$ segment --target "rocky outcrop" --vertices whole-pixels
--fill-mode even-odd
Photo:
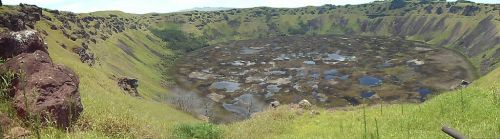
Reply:
[[[0,17],[0,27],[4,27],[10,29],[8,30],[17,31],[28,29],[26,28],[29,27],[33,30],[34,28],[35,23],[41,19],[42,13],[42,9],[34,5],[20,4],[20,5],[18,9],[7,12],[3,12]]]
[[[118,79],[118,85],[125,91],[130,95],[133,96],[138,97],[140,96],[137,90],[138,85],[139,87],[138,81],[137,79],[129,78],[126,77]]]
[[[139,23],[139,17],[132,17],[128,18],[122,17],[118,17],[117,15],[109,16],[105,16],[79,15],[74,13],[54,10],[47,10],[47,12],[51,13],[54,18],[51,18],[47,16],[43,16],[43,18],[49,21],[50,28],[53,30],[61,30],[66,38],[70,39],[74,41],[81,40],[86,43],[96,43],[96,39],[100,39],[105,40],[111,35],[118,33],[123,32],[128,29],[139,29],[148,27],[143,23]],[[53,24],[58,20],[63,25],[57,26]],[[96,31],[92,30],[95,29]]]
[[[305,100],[301,100],[298,104],[300,108],[306,109],[310,109],[312,106],[312,105],[309,101],[304,99]]]
[[[276,108],[280,105],[279,101],[275,100],[276,101],[272,101],[270,104],[271,107]]]
[[[47,46],[45,46],[39,33],[34,30],[24,30],[26,31],[12,32],[7,32],[0,34],[0,58],[4,59],[11,58],[22,53],[32,53],[38,50],[42,51],[46,53],[47,53]]]
[[[33,31],[23,31],[19,32],[12,32],[16,38],[7,42],[9,43],[1,43],[0,48],[13,48],[4,50],[11,52],[2,51],[1,57],[9,57],[14,56],[0,66],[0,72],[4,73],[8,71],[16,72],[17,76],[12,82],[13,87],[10,93],[13,98],[13,104],[18,116],[24,119],[38,117],[43,121],[55,122],[57,126],[64,128],[69,126],[71,122],[78,118],[83,109],[78,91],[79,85],[79,80],[75,73],[70,69],[64,66],[53,64],[45,48],[43,41],[37,33]],[[9,40],[9,38],[1,38],[0,40]]]
[[[95,58],[94,54],[88,51],[88,48],[83,47],[80,47],[73,49],[73,52],[79,55],[80,59],[81,62],[84,63],[88,64],[89,66],[93,66],[95,63]]]

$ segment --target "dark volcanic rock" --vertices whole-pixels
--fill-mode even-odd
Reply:
[[[71,120],[76,120],[83,109],[83,107],[80,101],[80,96],[78,91],[79,83],[79,79],[73,71],[66,67],[53,64],[48,54],[42,51],[36,51],[33,53],[23,53],[9,60],[1,67],[2,71],[10,70],[18,73],[19,77],[13,81],[14,105],[18,115],[23,118],[27,118],[31,114],[40,115],[42,119],[49,119],[55,121],[59,127],[68,127]]]
[[[21,4],[20,7],[22,8],[20,8],[15,11],[7,12],[3,12],[1,17],[0,15],[0,27],[5,27],[13,31],[18,31],[27,29],[26,26],[31,27],[29,28],[34,29],[35,22],[40,20],[42,15],[42,11],[39,7],[32,5]]]
[[[24,53],[31,53],[37,51],[35,50],[39,50],[47,53],[47,48],[44,44],[40,35],[37,31],[33,30],[24,30],[26,31],[13,32],[9,32],[1,34],[0,35],[0,57],[4,59],[10,58],[19,54]]]
[[[16,73],[16,77],[12,83],[12,89],[9,96],[13,97],[13,105],[16,110],[18,116],[24,119],[37,114],[45,123],[45,119],[56,122],[59,127],[68,127],[71,121],[76,120],[83,109],[78,91],[79,85],[79,79],[73,71],[66,67],[59,65],[54,65],[48,54],[40,35],[36,31],[30,30],[17,32],[10,32],[3,34],[0,38],[0,53],[2,58],[10,58],[5,63],[0,66],[0,73],[11,71]]]
[[[57,30],[59,28],[55,25],[51,25],[50,29],[51,28],[53,30]]]
[[[47,11],[53,14],[58,15],[61,13],[57,10],[49,10]]]
[[[86,63],[90,66],[93,66],[95,63],[95,58],[94,54],[88,51],[88,45],[86,49],[85,45],[84,47],[81,47],[73,49],[73,53],[74,52],[79,55],[80,59],[82,63]]]
[[[453,7],[450,7],[448,12],[452,13],[456,13],[455,14],[462,10],[464,8],[456,6],[451,6]]]
[[[442,7],[438,7],[436,11],[436,15],[437,14],[439,15],[443,13],[443,8]]]
[[[138,85],[138,81],[139,80],[135,79],[125,77],[123,78],[118,79],[118,84],[122,89],[126,91],[131,95],[137,97],[139,97],[140,96],[137,90]]]
[[[42,14],[42,10],[41,8],[34,5],[22,4],[20,4],[21,9],[19,10],[22,12],[28,15],[28,19],[32,20],[33,21],[40,21]]]
[[[473,16],[477,13],[476,12],[480,10],[480,8],[476,6],[465,6],[464,10],[462,14],[462,15],[467,16]]]

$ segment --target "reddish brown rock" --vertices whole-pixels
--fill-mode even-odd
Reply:
[[[31,115],[38,115],[43,119],[48,119],[56,122],[57,125],[61,127],[68,127],[71,121],[76,120],[83,109],[78,91],[79,83],[79,79],[73,71],[63,66],[52,64],[51,60],[47,53],[38,50],[33,53],[23,53],[7,61],[1,68],[5,70],[6,69],[20,73],[20,77],[13,82],[14,106],[19,117],[26,118]]]
[[[47,53],[47,47],[45,46],[43,41],[38,32],[34,30],[24,30],[26,31],[12,32],[8,32],[0,34],[0,58],[4,59],[11,58],[22,53],[32,53],[36,51],[37,50],[43,51],[43,52]]]
[[[129,78],[125,78],[127,77],[118,79],[118,84],[124,91],[128,92],[131,96],[140,97],[139,93],[138,93],[137,88],[139,85],[138,86],[138,81],[137,79]]]
[[[1,112],[0,113],[0,126],[1,126],[0,130],[6,129],[10,127],[12,123],[12,121],[8,116],[8,115]]]

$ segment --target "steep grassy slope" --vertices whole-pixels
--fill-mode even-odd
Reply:
[[[375,2],[369,4],[340,6],[328,5],[317,7],[309,7],[289,9],[268,8],[264,7],[211,12],[192,12],[167,14],[157,17],[159,24],[180,24],[185,32],[191,32],[208,38],[211,43],[225,42],[229,41],[279,35],[307,34],[311,35],[320,34],[348,34],[395,36],[402,36],[408,39],[426,42],[436,46],[452,48],[463,53],[470,58],[476,67],[484,74],[498,67],[500,59],[500,5],[468,3],[446,3],[442,2],[424,3],[408,2],[404,7],[397,9],[390,9],[390,2]]]
[[[147,31],[141,30],[128,30],[124,32],[112,35],[109,39],[89,46],[99,59],[98,65],[91,67],[83,63],[81,63],[77,55],[61,47],[61,43],[67,46],[78,46],[79,44],[63,37],[59,31],[48,31],[47,26],[40,22],[38,27],[49,32],[46,41],[49,47],[49,52],[56,63],[60,63],[68,66],[76,71],[80,78],[80,91],[82,95],[82,101],[85,108],[80,123],[88,127],[90,132],[95,132],[109,136],[121,137],[122,135],[127,136],[164,138],[170,134],[170,129],[175,123],[196,122],[196,120],[189,115],[175,109],[172,106],[154,101],[160,95],[165,94],[169,91],[161,86],[160,72],[155,68],[160,59],[159,54],[167,55],[171,52],[161,47],[165,44]],[[128,95],[118,87],[117,82],[111,78],[114,76],[119,77],[125,76],[137,78],[140,82],[139,91],[144,98],[135,98]],[[72,133],[67,137],[73,137],[74,134],[85,136],[90,135],[95,135],[96,133],[87,134],[87,131],[83,130],[84,131]],[[128,54],[123,50],[132,51]]]
[[[302,110],[285,106],[272,110],[254,115],[252,119],[237,123],[232,124],[225,126],[227,133],[227,138],[446,138],[446,135],[439,130],[443,125],[447,125],[456,129],[471,138],[500,138],[500,120],[497,118],[500,113],[500,75],[500,69],[496,69],[487,75],[478,80],[467,88],[442,94],[422,104],[412,104],[392,105],[386,104],[375,106],[366,107],[346,108],[351,110],[334,109],[330,110],[318,109],[314,110],[321,113],[318,115],[313,114],[308,110]]]
[[[46,138],[102,138],[106,137],[123,138],[166,138],[170,136],[173,126],[179,123],[196,123],[198,120],[166,103],[164,96],[168,98],[169,90],[162,86],[162,70],[159,65],[162,59],[171,55],[171,51],[165,47],[165,43],[147,30],[127,26],[128,20],[137,17],[132,15],[121,17],[115,17],[123,20],[118,22],[114,19],[108,19],[110,13],[115,15],[115,12],[99,12],[95,17],[106,16],[100,22],[101,26],[95,26],[97,21],[83,22],[89,14],[76,15],[69,13],[43,11],[44,18],[35,24],[35,29],[43,33],[51,57],[55,63],[66,65],[75,71],[80,79],[80,89],[84,111],[72,132],[66,133],[62,131],[49,128],[44,129],[43,134]],[[136,78],[140,81],[138,90],[141,97],[134,97],[129,95],[118,86],[117,81],[119,77],[127,77]],[[92,66],[81,62],[79,55],[75,53],[74,48],[89,47],[85,49],[90,53],[93,53],[96,58],[96,63]],[[60,29],[50,29],[54,26]],[[71,18],[64,18],[69,14]]]

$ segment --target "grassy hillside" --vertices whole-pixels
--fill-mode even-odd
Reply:
[[[169,92],[160,86],[159,72],[153,66],[148,64],[153,64],[159,60],[158,58],[153,58],[151,52],[147,52],[143,45],[140,45],[129,42],[129,47],[143,47],[135,49],[143,64],[131,58],[114,45],[113,41],[104,42],[90,47],[100,47],[93,50],[102,53],[102,66],[91,67],[80,62],[76,55],[63,49],[54,42],[61,39],[57,37],[45,39],[49,45],[49,51],[55,62],[69,66],[80,76],[80,90],[82,97],[82,102],[85,109],[79,124],[89,124],[90,131],[104,134],[112,136],[151,136],[155,138],[168,136],[171,126],[177,123],[197,121],[189,115],[177,110],[166,104],[154,101],[150,98],[155,95]],[[146,98],[135,98],[128,95],[118,87],[117,82],[111,79],[112,75],[119,76],[130,76],[140,79],[139,93]],[[132,31],[121,34],[113,35],[110,40],[124,39],[124,35],[131,34],[138,38],[144,38],[149,33],[141,31]],[[152,42],[147,46],[159,49],[158,42]],[[86,130],[81,133],[77,132],[73,134],[81,134],[86,136]],[[68,135],[69,138],[74,135]],[[146,39],[140,41],[148,40]]]
[[[319,115],[311,114],[311,110],[303,110],[287,106],[261,113],[256,114],[249,120],[224,126],[227,134],[225,138],[446,138],[446,136],[440,129],[444,124],[456,129],[470,138],[500,138],[500,120],[497,118],[500,113],[500,75],[500,69],[496,69],[487,75],[476,81],[472,85],[465,89],[448,92],[438,96],[422,104],[401,104],[393,105],[385,104],[374,106],[363,107],[363,106],[340,109],[327,110],[315,107],[313,111],[320,111]]]
[[[200,121],[166,103],[164,99],[169,98],[169,90],[162,85],[163,79],[163,67],[159,65],[164,57],[169,57],[172,53],[161,39],[152,34],[148,30],[127,26],[128,21],[138,17],[131,15],[125,17],[110,17],[105,15],[116,14],[116,12],[100,12],[95,16],[87,14],[77,15],[67,13],[43,10],[44,19],[35,23],[35,29],[44,34],[44,39],[47,44],[50,55],[55,63],[66,65],[75,71],[80,79],[80,92],[84,109],[83,113],[75,125],[71,132],[67,132],[50,128],[44,128],[42,132],[43,138],[168,138],[171,134],[173,127],[179,123],[196,123]],[[117,79],[121,77],[137,78],[139,82],[138,90],[141,97],[132,97],[119,87]],[[74,48],[85,48],[88,53],[92,53],[97,61],[92,65],[80,61],[79,55],[74,52]],[[104,16],[96,27],[97,21],[84,20],[88,17],[98,18]],[[114,22],[119,18],[123,22]],[[52,29],[53,25],[59,29]],[[3,7],[6,10],[15,10]]]
[[[211,44],[230,41],[281,35],[305,34],[309,35],[324,34],[350,34],[404,36],[408,39],[422,41],[460,51],[485,73],[492,71],[466,89],[445,93],[422,104],[386,104],[375,106],[328,110],[316,108],[320,115],[312,115],[310,111],[303,111],[285,106],[255,115],[252,119],[228,125],[219,125],[225,130],[226,138],[358,138],[366,137],[385,138],[441,138],[446,137],[439,130],[442,124],[446,124],[472,137],[487,137],[500,138],[500,123],[497,117],[500,113],[500,88],[498,63],[500,59],[499,28],[500,28],[499,5],[452,3],[441,3],[425,4],[411,3],[400,9],[388,10],[389,4],[379,2],[365,5],[307,7],[291,9],[264,8],[236,9],[224,11],[134,15],[116,11],[107,11],[84,14],[77,14],[45,9],[41,20],[35,23],[35,29],[43,33],[51,55],[55,63],[67,65],[76,72],[80,78],[80,90],[84,111],[73,131],[67,132],[50,128],[43,129],[44,138],[169,138],[178,123],[198,123],[202,122],[166,103],[165,99],[171,97],[169,91],[164,84],[166,71],[170,61],[164,61],[178,55],[177,51],[186,52]],[[139,79],[139,93],[142,97],[133,97],[118,87],[116,79],[120,77],[130,77]],[[92,66],[82,62],[73,49],[84,48],[95,56],[97,62]],[[19,14],[18,7],[0,7],[0,14]],[[480,7],[479,11],[469,12],[471,6]],[[2,32],[8,29],[0,28]]]
[[[484,74],[498,67],[500,60],[500,9],[500,5],[475,3],[437,2],[426,3],[412,2],[407,2],[405,6],[395,9],[390,9],[390,2],[374,2],[369,4],[340,6],[326,5],[318,7],[307,7],[290,9],[284,8],[271,8],[263,7],[210,12],[191,12],[167,14],[155,17],[159,25],[170,24],[182,25],[184,31],[200,35],[209,39],[210,43],[214,43],[281,35],[306,34],[310,35],[321,34],[344,34],[367,35],[402,36],[408,39],[426,42],[436,46],[452,48],[465,54],[473,63]]]

